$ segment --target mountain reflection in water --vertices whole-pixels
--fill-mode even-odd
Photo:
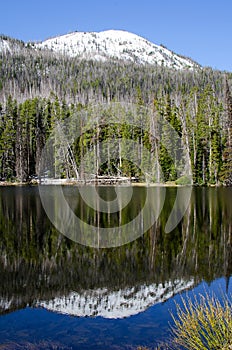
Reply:
[[[223,276],[228,282],[232,272],[231,230],[232,226],[232,188],[194,188],[190,205],[181,223],[170,233],[165,233],[164,229],[175,199],[176,188],[167,188],[164,207],[158,220],[146,233],[136,240],[120,247],[107,249],[100,249],[83,246],[70,240],[57,231],[49,221],[42,207],[37,187],[0,187],[0,248],[1,252],[0,277],[0,313],[6,320],[6,328],[8,314],[18,310],[34,310],[43,308],[58,313],[57,318],[60,313],[81,317],[86,316],[93,318],[99,316],[109,319],[133,318],[153,306],[164,301],[171,300],[174,295],[197,286],[203,281],[210,283]],[[75,213],[83,219],[94,220],[94,212],[85,207],[84,202],[76,201],[77,188],[68,186],[63,188],[66,197]],[[147,188],[139,187],[134,189],[134,193],[126,211],[120,219],[126,221],[140,210],[137,203],[144,203]],[[3,329],[0,333],[0,342],[11,341],[10,334],[4,339]],[[104,193],[110,197],[114,191],[112,187],[104,187]],[[104,213],[99,223],[109,220],[108,213]],[[154,324],[162,318],[161,314],[153,317]],[[99,339],[108,337],[103,331]],[[154,332],[149,337],[155,341]],[[116,219],[115,213],[112,219],[114,223]],[[130,344],[129,337],[125,343]],[[88,341],[84,344],[88,349]],[[111,345],[112,338],[107,344]],[[118,340],[122,335],[118,334]]]

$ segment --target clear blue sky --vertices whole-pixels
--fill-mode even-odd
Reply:
[[[123,29],[140,35],[157,44],[161,44],[178,53],[191,57],[202,65],[232,72],[232,0],[133,0],[97,0],[66,0],[62,1],[48,0],[10,0],[2,1],[0,5],[0,33],[8,35],[26,41],[37,41],[76,30],[81,31],[98,31],[110,29]]]

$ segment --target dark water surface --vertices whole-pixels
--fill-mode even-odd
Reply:
[[[222,293],[232,293],[232,283],[230,279],[232,273],[232,188],[194,188],[190,204],[182,220],[172,232],[165,234],[165,227],[176,196],[176,188],[166,188],[164,207],[157,221],[147,232],[137,239],[120,247],[110,248],[92,248],[74,242],[57,231],[47,217],[42,205],[37,187],[1,187],[0,195],[0,349],[134,349],[140,345],[152,347],[169,338],[172,321],[170,312],[175,313],[175,301],[179,302],[182,296],[210,292],[214,292],[220,297]],[[78,188],[65,186],[63,190],[69,205],[80,219],[98,227],[110,227],[119,226],[128,222],[138,215],[146,200],[147,191],[154,191],[150,188],[135,187],[129,203],[121,214],[117,213],[110,214],[106,212],[98,216],[95,210],[86,206],[78,193]],[[115,191],[113,187],[98,188],[99,195],[105,200],[115,200]],[[47,192],[52,191],[52,187],[46,186]],[[141,223],[136,229],[143,229]]]

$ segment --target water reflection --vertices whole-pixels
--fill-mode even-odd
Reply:
[[[86,246],[97,248],[107,248],[118,247],[133,241],[141,236],[151,228],[158,218],[163,207],[166,189],[163,187],[142,187],[138,188],[130,186],[98,187],[97,191],[95,186],[83,186],[72,188],[71,194],[67,189],[63,191],[62,186],[40,186],[39,189],[42,203],[47,215],[56,228],[66,236],[75,242],[80,243]],[[103,200],[103,192],[109,200]],[[116,198],[111,200],[116,191]]]
[[[0,276],[0,313],[4,314],[29,306],[46,308],[53,311],[79,316],[101,316],[109,318],[120,318],[138,314],[152,305],[168,299],[179,292],[193,287],[203,280],[210,282],[224,275],[228,280],[232,273],[232,251],[231,247],[232,217],[232,188],[197,188],[193,191],[190,205],[181,223],[171,233],[165,233],[165,226],[176,196],[176,188],[167,188],[164,206],[160,216],[151,229],[138,239],[121,247],[109,249],[100,249],[83,246],[72,241],[58,232],[49,221],[42,207],[37,187],[0,188],[0,247],[1,253]],[[104,219],[111,225],[119,214],[114,212],[109,219],[107,211],[98,220],[93,208],[87,207],[76,197],[76,187],[64,187],[64,193],[70,206],[81,218],[93,222],[98,227]],[[125,222],[135,215],[144,201],[146,192],[144,188],[136,188],[126,210],[120,219]],[[105,198],[111,195],[112,188],[105,188]]]

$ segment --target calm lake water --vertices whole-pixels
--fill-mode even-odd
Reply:
[[[175,301],[180,302],[180,298],[206,292],[214,292],[220,297],[222,293],[232,293],[232,188],[193,188],[190,204],[183,218],[173,231],[166,233],[165,227],[175,200],[177,188],[166,188],[164,197],[158,188],[134,187],[129,201],[121,212],[104,212],[98,215],[95,209],[88,206],[79,193],[78,187],[63,186],[63,191],[70,208],[81,220],[95,227],[97,243],[99,240],[98,233],[100,227],[119,228],[128,223],[142,211],[147,196],[154,197],[155,210],[160,213],[159,217],[149,230],[143,234],[143,223],[135,222],[135,227],[131,226],[133,233],[127,232],[130,237],[138,236],[138,238],[122,246],[111,248],[87,247],[71,240],[59,232],[49,220],[42,205],[38,187],[4,187],[0,188],[0,330],[0,349],[135,349],[140,345],[152,347],[170,338],[171,312],[175,313]],[[116,196],[114,187],[102,187],[96,189],[103,200],[112,202]],[[52,195],[54,186],[45,186],[48,194]],[[122,187],[121,199],[128,189]],[[82,232],[83,236],[88,238],[89,232]],[[127,233],[120,231],[120,239]],[[82,188],[88,193],[89,188]],[[59,206],[54,200],[54,205]]]

